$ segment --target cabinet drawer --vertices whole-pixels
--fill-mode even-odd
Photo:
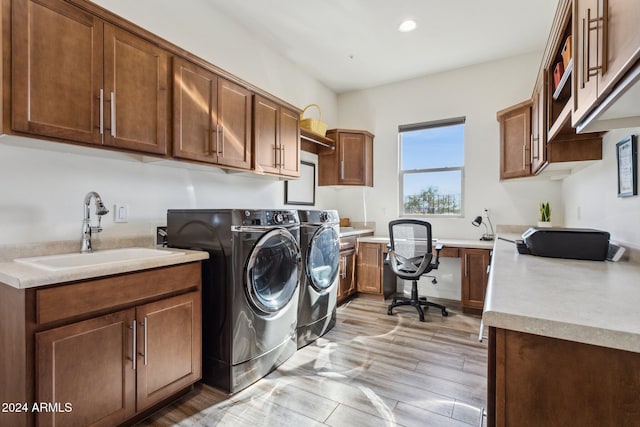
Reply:
[[[201,263],[197,262],[116,276],[49,288],[36,291],[36,320],[38,324],[42,324],[91,313],[115,307],[121,307],[164,295],[199,287],[201,282]]]
[[[440,252],[440,257],[460,258],[459,252],[459,248],[455,247],[448,247],[444,246]],[[436,251],[434,248],[432,252],[434,256],[436,255]]]
[[[354,249],[356,245],[356,239],[355,235],[350,237],[340,237],[339,241],[340,241],[339,245],[340,251],[344,251],[350,249]]]

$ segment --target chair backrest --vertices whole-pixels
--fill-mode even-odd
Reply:
[[[430,263],[432,256],[432,241],[431,226],[430,222],[414,219],[402,219],[389,222],[389,233],[393,262],[391,264],[392,269],[398,276],[418,276],[432,269]]]

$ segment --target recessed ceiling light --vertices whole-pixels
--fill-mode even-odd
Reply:
[[[415,30],[417,26],[417,23],[413,20],[404,20],[406,21],[402,22],[398,28],[398,31],[403,32],[409,32]]]

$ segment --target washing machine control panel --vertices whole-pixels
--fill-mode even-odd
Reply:
[[[264,210],[257,210],[255,211],[249,210],[244,211],[243,225],[267,226],[296,224],[299,223],[297,211],[290,211],[284,210],[280,211]]]

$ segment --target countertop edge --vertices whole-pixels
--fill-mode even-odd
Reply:
[[[494,241],[486,241],[462,239],[457,239],[437,238],[435,243],[442,243],[446,247],[470,248],[473,249],[493,249],[494,245]],[[389,237],[366,236],[368,237],[359,237],[357,241],[368,243],[377,243],[384,244],[389,243]]]
[[[640,353],[640,330],[638,326],[637,303],[640,297],[636,292],[633,278],[640,272],[640,267],[626,262],[619,263],[557,259],[518,254],[512,243],[497,243],[492,258],[484,305],[483,320],[485,326],[521,332],[614,349]]]
[[[627,332],[557,321],[505,313],[495,312],[488,310],[483,312],[483,321],[485,326],[531,334],[591,345],[633,352],[640,353],[640,335]]]
[[[100,277],[133,272],[204,260],[210,258],[207,252],[182,249],[162,248],[165,250],[183,252],[184,254],[149,259],[135,260],[110,264],[106,264],[87,267],[82,267],[59,271],[50,271],[37,268],[11,261],[0,263],[0,283],[19,289],[24,289],[75,281],[92,279]]]

